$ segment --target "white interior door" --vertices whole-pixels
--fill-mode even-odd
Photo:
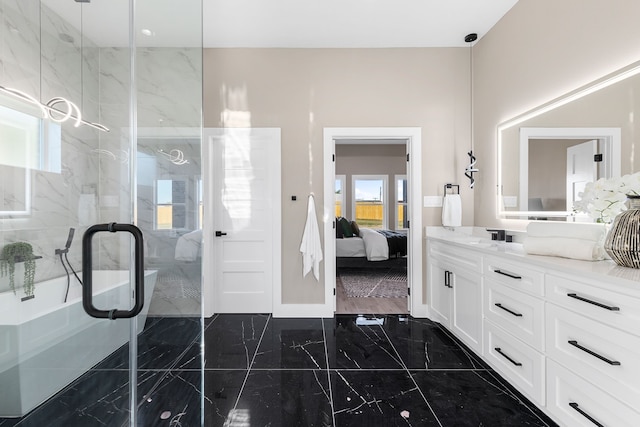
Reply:
[[[280,128],[226,128],[222,129],[207,129],[206,133],[208,171],[205,181],[205,192],[207,196],[209,211],[204,232],[205,246],[205,256],[210,253],[211,268],[205,268],[205,283],[212,283],[213,288],[210,294],[213,301],[209,303],[215,313],[273,313],[273,283],[280,278],[280,155]]]
[[[566,208],[568,212],[572,211],[575,203],[579,198],[579,193],[583,192],[586,184],[597,180],[597,164],[594,160],[594,155],[597,154],[597,140],[592,140],[573,146],[567,148],[567,168],[566,185],[567,203]]]

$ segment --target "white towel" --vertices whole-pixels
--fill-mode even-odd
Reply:
[[[527,235],[535,237],[561,237],[586,240],[597,242],[604,241],[607,231],[605,224],[585,223],[550,222],[530,222],[527,227]]]
[[[526,236],[523,243],[523,247],[526,252],[530,254],[552,256],[568,258],[591,261],[607,259],[607,257],[602,241],[597,241],[582,239],[562,237],[544,237]]]
[[[303,277],[306,276],[313,268],[313,273],[316,280],[319,280],[319,265],[323,258],[320,236],[316,215],[314,198],[310,194],[308,201],[307,217],[300,248],[303,258]]]
[[[446,227],[454,227],[461,226],[461,218],[462,214],[461,207],[461,198],[459,194],[446,194],[443,198],[442,215],[442,225]]]

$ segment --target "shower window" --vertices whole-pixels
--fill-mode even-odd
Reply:
[[[186,228],[186,180],[158,179],[156,183],[156,229],[161,230],[169,230],[182,229]]]

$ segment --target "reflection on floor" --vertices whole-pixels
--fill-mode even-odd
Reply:
[[[200,319],[152,318],[140,338],[139,365],[138,426],[199,427],[203,415],[205,426],[496,426],[551,426],[555,425],[438,325],[429,320],[387,315],[383,326],[357,326],[354,316],[338,316],[334,319],[274,319],[266,315],[220,315],[205,320],[204,345],[200,336]],[[21,420],[0,420],[0,426],[128,426],[127,351],[126,345],[60,393]]]

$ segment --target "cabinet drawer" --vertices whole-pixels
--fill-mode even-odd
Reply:
[[[484,316],[516,337],[539,351],[544,351],[544,304],[542,300],[515,290],[492,280],[487,280],[485,284],[484,301]]]
[[[546,295],[548,300],[558,305],[568,308],[581,314],[595,319],[602,323],[617,327],[633,334],[640,336],[640,299],[631,297],[602,287],[591,285],[587,283],[576,281],[549,274],[546,278]]]
[[[539,405],[543,406],[545,401],[545,359],[543,355],[494,325],[489,320],[484,319],[484,356],[487,361],[491,365],[522,392]]]
[[[427,241],[428,252],[428,256],[432,257],[450,265],[454,265],[468,270],[473,272],[482,273],[482,256],[476,252],[463,249],[455,245],[451,245],[430,240]]]
[[[549,303],[546,304],[546,345],[547,355],[614,396],[626,404],[637,405],[640,399],[640,338]]]
[[[544,296],[544,272],[532,268],[526,264],[502,259],[495,257],[488,257],[485,259],[484,274],[486,279],[494,280],[513,288],[522,291],[538,296]]]
[[[563,426],[595,426],[599,425],[621,427],[630,427],[640,426],[640,414],[622,403],[615,398],[608,394],[549,359],[547,363],[547,411]]]

